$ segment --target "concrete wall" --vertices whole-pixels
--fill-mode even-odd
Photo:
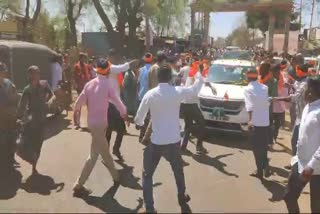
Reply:
[[[299,31],[290,31],[289,36],[289,44],[288,51],[290,54],[297,53],[298,49],[298,41]],[[274,52],[282,53],[283,51],[284,37],[286,36],[283,34],[274,34],[274,39],[273,44],[274,48]],[[266,32],[266,38],[265,47],[268,47],[268,32]]]

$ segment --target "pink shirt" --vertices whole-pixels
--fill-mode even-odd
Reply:
[[[99,126],[108,126],[108,113],[109,101],[113,103],[119,111],[122,116],[126,115],[127,113],[126,107],[125,107],[116,91],[108,79],[104,76],[99,75],[87,83],[78,98],[75,104],[75,110],[80,110],[81,106],[87,105],[88,111],[88,127]]]

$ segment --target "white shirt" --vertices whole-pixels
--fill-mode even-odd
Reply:
[[[258,83],[257,81],[253,81],[249,83],[249,84],[244,90],[244,97],[246,109],[248,112],[252,112],[252,122],[254,126],[261,127],[266,127],[270,125],[269,116],[269,105],[268,88],[266,85]]]
[[[194,94],[190,96],[188,96],[184,101],[183,99],[183,103],[188,104],[198,104],[199,102],[198,94]],[[187,85],[187,87],[192,85],[193,83],[193,77],[187,77],[187,79],[185,85],[186,87]]]
[[[121,73],[125,72],[130,69],[129,63],[124,63],[126,64],[117,65],[113,65],[112,63],[110,70],[110,75],[109,77],[111,85],[116,89],[118,95],[120,96],[120,87],[118,81],[118,74]]]
[[[301,120],[303,110],[306,104],[305,99],[305,92],[307,89],[307,78],[304,78],[303,80],[295,82],[294,87],[296,90],[294,94],[290,95],[292,99],[292,103],[293,101],[295,103],[296,111],[296,116],[295,125],[299,125]]]
[[[320,175],[320,134],[319,130],[320,124],[320,99],[312,103],[307,104],[303,111],[300,126],[298,143],[297,144],[297,153],[298,159],[299,173],[302,173],[303,169],[307,166],[311,167],[316,175]]]
[[[60,81],[62,80],[63,72],[62,66],[57,62],[51,64],[51,86],[53,91],[57,89],[58,89],[59,80]]]
[[[190,69],[190,67],[191,66],[187,65],[183,67],[182,67],[180,71],[180,72],[182,75],[182,83],[184,84],[187,80]]]
[[[180,105],[181,103],[186,97],[198,94],[202,86],[203,82],[201,75],[197,75],[197,79],[192,87],[182,87],[180,86],[176,87],[172,86],[167,83],[161,83],[155,88],[147,92],[143,98],[135,119],[135,123],[140,126],[143,126],[146,115],[150,110],[151,116],[152,129],[153,131],[151,137],[151,143],[158,145],[166,145],[176,143],[181,141],[180,132],[180,117],[179,119]]]

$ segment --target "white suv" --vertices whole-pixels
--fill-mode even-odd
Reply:
[[[247,125],[249,118],[248,114],[245,108],[244,99],[244,88],[247,84],[246,77],[246,72],[247,70],[255,67],[254,62],[241,60],[215,60],[212,65],[209,72],[207,81],[216,89],[217,95],[213,94],[209,87],[203,87],[199,94],[199,105],[206,122],[208,130],[209,129],[231,132],[246,133],[248,129]]]

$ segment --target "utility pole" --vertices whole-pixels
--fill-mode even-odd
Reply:
[[[301,34],[302,24],[302,10],[303,0],[300,0],[300,12],[299,17],[300,15],[299,20],[300,28],[300,32]]]
[[[315,5],[315,1],[317,0],[313,0],[312,3],[311,17],[310,21],[309,34],[309,41],[311,37],[311,29],[313,24],[313,20]]]

